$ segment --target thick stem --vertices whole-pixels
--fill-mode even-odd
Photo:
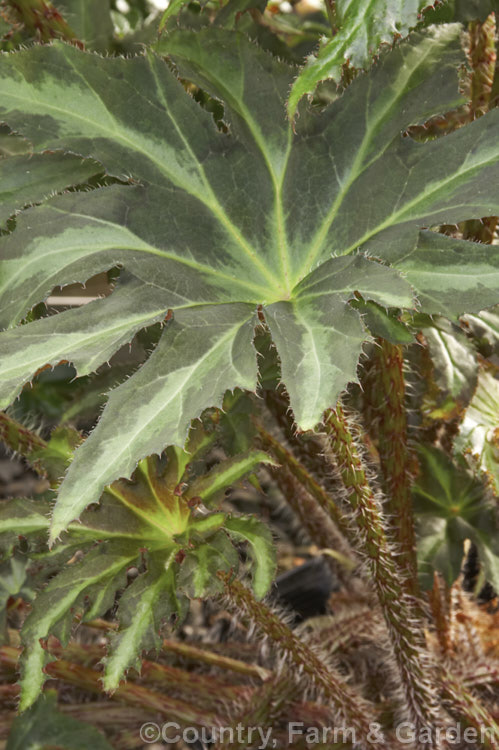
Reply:
[[[390,545],[383,521],[380,504],[368,481],[364,465],[349,424],[340,405],[328,412],[325,423],[331,446],[346,493],[354,513],[360,550],[365,557],[386,623],[404,698],[404,707],[409,718],[417,729],[417,737],[434,727],[439,717],[439,708],[434,695],[434,670],[431,665],[424,638],[424,625],[420,617],[418,604],[407,592],[406,582],[396,562],[395,551]],[[435,747],[433,739],[419,746]]]
[[[403,350],[401,345],[395,345],[384,339],[378,339],[369,367],[368,374],[364,384],[364,391],[369,409],[369,423],[373,429],[379,455],[386,499],[384,505],[390,535],[400,550],[398,559],[406,578],[409,593],[418,594],[416,546],[411,490],[413,467],[413,458],[408,448]]]
[[[496,19],[493,13],[484,22],[474,21],[469,24],[468,31],[468,59],[472,71],[469,81],[469,99],[468,103],[448,113],[431,118],[426,124],[409,127],[408,133],[417,140],[427,140],[431,138],[440,137],[452,132],[487,112],[490,106],[495,106],[496,102],[492,101],[496,61],[495,30]],[[485,223],[491,220],[489,216]]]
[[[370,739],[370,724],[375,723],[375,715],[370,705],[357,693],[352,690],[341,675],[325,665],[323,659],[312,649],[296,637],[290,628],[265,604],[255,599],[252,593],[237,580],[224,573],[218,573],[219,577],[223,580],[228,601],[231,608],[258,629],[263,636],[267,636],[275,647],[285,654],[304,680],[321,692],[330,704],[336,725],[352,731],[360,747],[369,748],[377,744]]]
[[[231,685],[214,676],[191,672],[175,667],[154,662],[143,660],[141,665],[140,678],[145,682],[155,684],[169,690],[173,689],[182,696],[200,706],[211,708],[219,702],[229,704],[240,701],[250,700],[255,690],[250,687]]]

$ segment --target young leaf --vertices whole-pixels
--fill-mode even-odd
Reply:
[[[276,465],[273,459],[263,451],[249,450],[225,460],[216,465],[209,473],[192,482],[186,494],[188,498],[202,497],[204,504],[212,507],[219,502],[225,489],[256,469],[260,463]]]
[[[262,598],[267,592],[274,577],[276,566],[275,552],[270,531],[265,525],[253,517],[231,517],[226,520],[224,526],[228,533],[237,541],[248,542],[248,551],[253,563],[252,570],[252,585],[257,598]]]
[[[496,525],[494,508],[487,495],[484,485],[469,472],[462,459],[458,465],[437,448],[422,445],[419,451],[421,473],[414,487],[414,501],[419,533],[418,554],[423,585],[427,588],[432,585],[434,569],[440,571],[450,585],[455,581],[461,569],[465,540],[470,539],[477,544],[486,574],[496,589],[499,585],[499,548],[496,541]]]
[[[183,618],[186,611],[185,601],[181,595],[177,594],[175,575],[172,567],[174,552],[167,556],[163,554],[149,557],[147,571],[134,580],[121,597],[118,614],[120,629],[111,640],[109,657],[105,661],[104,690],[111,691],[116,689],[128,668],[133,667],[140,670],[140,652],[159,648],[161,642],[160,631],[162,623],[173,616]]]
[[[236,550],[225,532],[217,531],[196,549],[187,552],[186,556],[181,565],[178,578],[178,587],[193,598],[205,597],[218,593],[223,589],[223,585],[217,575],[219,571],[227,572],[237,571],[239,564],[239,558]]]
[[[77,451],[55,508],[53,539],[118,476],[130,476],[138,460],[171,444],[183,446],[190,422],[207,406],[220,405],[226,389],[255,389],[257,378],[252,339],[258,305],[272,332],[297,423],[303,429],[313,428],[349,381],[356,378],[355,366],[367,335],[349,301],[357,295],[386,307],[414,307],[412,286],[423,295],[423,310],[442,298],[445,309],[460,312],[495,302],[497,250],[466,242],[456,250],[443,235],[419,235],[421,228],[497,213],[499,197],[499,145],[495,136],[499,115],[495,110],[449,136],[421,144],[400,135],[408,126],[459,104],[456,67],[462,60],[459,25],[430,29],[384,56],[370,77],[358,77],[343,96],[320,114],[303,112],[294,132],[284,116],[285,100],[294,72],[236,32],[219,29],[171,32],[162,42],[181,74],[224,102],[229,134],[218,131],[210,114],[193,101],[163,61],[151,53],[130,59],[97,57],[63,44],[35,47],[0,59],[0,114],[10,126],[29,138],[37,149],[61,149],[99,160],[110,176],[132,176],[139,185],[119,185],[63,195],[18,217],[16,231],[0,240],[0,298],[3,324],[12,326],[56,285],[80,280],[121,263],[129,274],[122,281],[123,296],[114,314],[120,323],[131,315],[125,296],[134,276],[146,284],[138,310],[158,299],[163,312],[173,311],[156,348],[144,365],[112,394],[97,429]],[[57,332],[58,316],[52,316],[43,331],[48,337],[46,361],[62,356],[56,336],[57,351],[50,352],[51,326]],[[100,358],[99,336],[79,368],[91,368]],[[3,377],[0,364],[0,396],[12,399],[12,382]],[[88,312],[75,311],[76,346]],[[443,268],[433,275],[430,261],[440,253]],[[458,255],[459,281],[449,259]],[[111,335],[103,347],[108,357]]]
[[[20,711],[28,708],[38,696],[45,679],[42,670],[48,658],[41,641],[50,634],[54,635],[64,642],[69,636],[73,617],[71,609],[82,603],[85,596],[99,595],[102,588],[110,579],[114,579],[114,591],[125,585],[125,569],[137,556],[137,548],[133,546],[126,547],[124,543],[118,542],[102,549],[98,547],[87,555],[82,562],[69,565],[60,572],[37,597],[22,630],[22,637],[25,648],[23,655],[23,672],[21,680],[22,693],[20,703]]]
[[[248,541],[255,551],[249,554],[255,561],[255,584],[260,595],[266,594],[274,571],[272,541],[268,529],[251,518],[227,519],[225,513],[198,513],[196,506],[217,497],[228,484],[239,481],[261,461],[271,461],[262,451],[249,451],[226,460],[206,474],[203,461],[188,463],[187,459],[200,454],[206,447],[206,434],[198,425],[189,436],[190,455],[177,448],[169,448],[161,458],[151,457],[141,461],[131,480],[120,480],[107,487],[100,504],[89,507],[82,513],[80,521],[70,524],[61,542],[49,551],[45,551],[49,504],[39,501],[9,501],[0,510],[0,538],[9,553],[21,534],[31,546],[30,555],[36,568],[34,585],[50,581],[37,597],[23,628],[23,678],[21,686],[21,708],[29,708],[43,683],[42,670],[47,658],[42,640],[52,634],[64,642],[68,637],[76,611],[83,608],[83,621],[100,617],[114,606],[116,597],[126,585],[128,568],[143,564],[147,568],[132,582],[121,596],[118,615],[120,629],[111,643],[104,680],[106,689],[115,691],[127,669],[139,664],[141,651],[158,647],[160,626],[166,620],[183,620],[189,602],[179,589],[184,589],[195,597],[219,590],[218,572],[237,569],[239,561],[236,549],[223,529],[227,522],[229,534],[239,541]]]
[[[427,0],[354,0],[336,0],[334,21],[337,29],[332,38],[323,42],[316,56],[311,56],[293,84],[288,104],[289,117],[294,117],[299,101],[304,95],[312,93],[320,81],[327,79],[341,80],[343,65],[347,63],[355,68],[364,68],[370,65],[376,52],[383,43],[392,43],[396,36],[405,36],[419,21],[419,12],[428,4]]]
[[[52,538],[56,538],[62,530],[118,476],[131,476],[138,457],[161,452],[167,443],[184,444],[191,418],[218,399],[226,387],[239,386],[254,390],[256,386],[256,359],[252,346],[254,311],[248,304],[208,306],[194,310],[180,310],[167,326],[163,336],[150,358],[134,376],[113,391],[106,408],[108,418],[101,421],[84,445],[85,451],[78,450],[66,477],[77,477],[74,485],[71,479],[63,483],[53,517]],[[87,475],[88,460],[93,464],[92,475]],[[84,485],[80,485],[82,469],[86,477]],[[134,404],[134,410],[125,409],[132,400]],[[115,429],[119,420],[120,430]]]

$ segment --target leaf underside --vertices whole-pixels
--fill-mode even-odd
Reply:
[[[226,389],[256,389],[257,363],[252,341],[260,308],[276,344],[295,419],[300,429],[312,429],[350,381],[356,381],[356,364],[368,334],[350,301],[357,296],[386,308],[415,308],[453,316],[497,303],[497,249],[452,240],[428,230],[440,224],[499,213],[499,174],[498,111],[494,111],[452,134],[423,145],[401,135],[409,126],[460,104],[456,68],[462,61],[459,25],[448,25],[417,35],[383,57],[371,75],[358,77],[343,96],[319,115],[303,110],[294,133],[285,115],[286,97],[295,71],[257,48],[241,34],[220,29],[170,32],[161,44],[181,75],[224,102],[228,133],[219,132],[211,116],[191,98],[162,59],[151,53],[129,59],[101,58],[60,43],[4,55],[0,61],[0,118],[30,141],[38,160],[55,148],[97,162],[109,176],[134,182],[62,194],[18,215],[15,232],[0,239],[0,324],[7,329],[1,334],[0,407],[5,407],[40,367],[69,358],[81,375],[97,368],[141,328],[166,319],[158,345],[142,367],[112,393],[97,428],[79,449],[60,491],[53,518],[53,539],[116,478],[130,476],[140,458],[184,442],[192,419],[208,406],[220,405]],[[54,286],[81,281],[117,265],[124,268],[114,294],[81,308],[17,327],[29,308],[49,295]]]

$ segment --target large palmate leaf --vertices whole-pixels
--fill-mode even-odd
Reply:
[[[431,4],[426,0],[336,0],[334,7],[334,23],[336,30],[332,38],[324,40],[316,56],[311,56],[293,84],[288,104],[290,116],[294,116],[299,101],[304,95],[312,93],[320,81],[327,79],[341,80],[343,65],[347,63],[356,68],[368,67],[382,43],[392,43],[396,35],[405,36],[418,23],[420,10]]]
[[[459,25],[434,29],[387,53],[370,77],[359,77],[341,98],[319,115],[303,111],[294,133],[285,115],[285,100],[295,71],[263,52],[239,33],[216,29],[172,32],[161,42],[180,74],[224,102],[227,132],[219,132],[210,114],[191,99],[164,61],[150,52],[131,59],[102,59],[61,43],[4,56],[0,62],[0,114],[12,129],[22,132],[37,149],[62,149],[99,161],[111,176],[132,178],[135,183],[63,195],[19,215],[15,231],[0,241],[0,320],[7,329],[0,337],[8,356],[0,363],[0,403],[4,406],[43,363],[72,358],[81,374],[97,367],[138,330],[164,317],[167,322],[155,351],[134,376],[113,391],[96,430],[77,452],[57,501],[52,528],[53,539],[118,476],[130,476],[140,458],[184,441],[192,418],[208,406],[220,404],[225,389],[257,387],[257,365],[252,340],[258,316],[264,316],[277,347],[296,422],[303,429],[313,428],[356,374],[357,361],[368,334],[350,300],[360,296],[383,307],[414,307],[416,294],[423,311],[453,315],[497,302],[497,250],[454,240],[421,228],[499,212],[499,144],[496,137],[499,113],[493,112],[445,138],[422,144],[401,135],[410,126],[459,103],[456,67],[462,60]],[[110,297],[81,309],[15,328],[30,307],[47,296],[54,285],[83,280],[117,265],[125,266],[119,286]]]

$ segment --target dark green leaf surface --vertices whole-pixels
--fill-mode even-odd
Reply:
[[[182,311],[169,323],[159,344],[149,359],[134,376],[112,392],[106,410],[107,418],[101,421],[85,443],[85,451],[77,451],[59,495],[57,513],[54,517],[53,536],[57,535],[119,475],[129,477],[135,467],[138,455],[148,455],[161,452],[167,443],[182,444],[191,418],[221,398],[226,387],[240,386],[255,390],[257,377],[255,353],[252,349],[254,312],[249,304],[229,304]],[[82,470],[85,475],[85,487],[80,487],[78,499],[73,496],[72,477],[80,477]],[[92,474],[88,474],[88,461],[92,461]],[[141,391],[144,399],[136,400]],[[134,402],[134,409],[125,408]]]
[[[102,173],[102,167],[95,162],[57,153],[48,154],[20,155],[0,159],[0,223],[2,224],[13,214],[18,210],[29,204],[41,202],[56,192],[61,192],[66,188],[79,183],[84,185],[91,177]]]
[[[364,302],[359,300],[351,305],[361,313],[365,324],[368,329],[374,336],[383,338],[395,344],[403,344],[413,342],[413,335],[406,325],[398,319],[397,311],[391,310],[387,310],[373,301]]]
[[[477,312],[495,303],[499,286],[499,258],[495,248],[488,245],[453,239],[434,232],[422,231],[419,236],[419,240],[416,246],[397,260],[395,251],[388,254],[387,259],[394,262],[414,288],[421,303],[421,309],[430,314],[442,314],[452,319],[457,317],[463,309],[470,312]],[[476,188],[479,193],[481,189],[476,181]],[[474,200],[470,194],[470,207]],[[490,137],[495,139],[491,132]]]
[[[81,280],[120,264],[128,271],[111,297],[86,308],[23,327],[30,355],[16,362],[14,353],[0,364],[0,399],[6,404],[42,363],[74,358],[81,373],[90,371],[138,329],[173,311],[153,354],[129,380],[114,391],[95,431],[77,452],[56,504],[52,534],[53,539],[118,476],[130,476],[138,461],[170,444],[183,445],[191,421],[207,406],[220,405],[227,388],[256,389],[257,371],[252,339],[259,305],[274,338],[296,422],[303,429],[313,428],[355,375],[362,344],[370,338],[350,300],[361,297],[387,308],[413,308],[415,293],[425,311],[456,314],[497,301],[497,250],[467,243],[459,244],[421,228],[498,213],[499,195],[498,111],[492,112],[447,137],[423,144],[401,136],[408,126],[459,104],[456,67],[462,60],[459,24],[429,30],[384,56],[370,77],[359,77],[337,101],[320,114],[302,112],[294,133],[285,116],[285,100],[295,71],[260,50],[239,33],[215,29],[170,32],[161,42],[161,52],[170,54],[180,74],[225,103],[224,116],[230,133],[219,132],[212,118],[184,90],[163,60],[150,53],[130,59],[102,59],[62,44],[21,51],[0,60],[0,114],[10,126],[29,138],[37,149],[65,149],[99,161],[111,176],[133,178],[137,183],[63,195],[18,217],[16,230],[0,242],[0,318],[6,327],[13,326],[56,285]],[[0,333],[0,345],[15,352],[13,333]],[[36,333],[42,329],[50,344],[36,344]],[[135,293],[141,298],[138,306],[129,303]],[[104,318],[97,311],[107,308],[113,313]]]
[[[71,360],[79,376],[93,372],[102,364],[108,361],[119,347],[131,341],[134,334],[143,327],[164,319],[167,312],[162,305],[162,301],[153,284],[131,279],[130,283],[119,287],[107,298],[89,303],[84,308],[68,310],[54,317],[47,317],[21,327],[12,329],[2,334],[2,380],[0,408],[4,408],[14,400],[27,380],[40,368],[47,364],[54,366],[62,360]],[[50,341],[49,357],[46,349]]]
[[[237,571],[239,563],[237,551],[230,541],[226,533],[222,531],[218,531],[205,541],[203,545],[196,549],[188,552],[180,567],[178,582],[179,587],[184,590],[192,598],[204,597],[219,593],[223,590],[223,584],[217,577],[217,571]]]

